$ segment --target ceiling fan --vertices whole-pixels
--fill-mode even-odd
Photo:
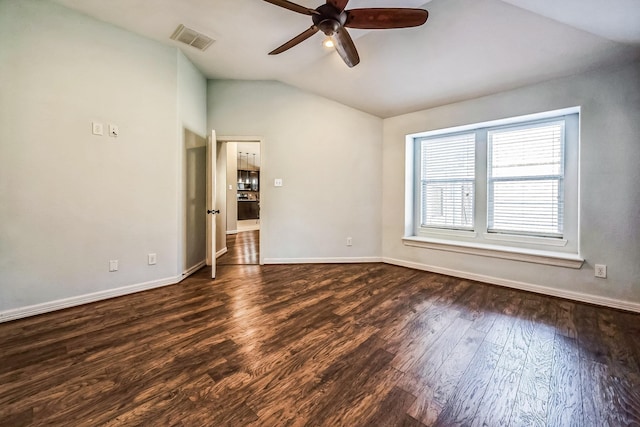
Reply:
[[[404,8],[367,8],[344,10],[349,0],[326,0],[326,3],[315,9],[311,9],[286,0],[264,0],[264,1],[298,13],[311,16],[313,24],[310,28],[269,53],[269,55],[275,55],[283,52],[295,46],[320,31],[330,38],[338,53],[349,67],[353,67],[359,63],[360,59],[353,41],[346,28],[371,29],[405,28],[419,26],[425,23],[428,17],[428,12],[422,9]]]

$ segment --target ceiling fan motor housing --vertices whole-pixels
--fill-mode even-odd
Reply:
[[[312,15],[312,19],[315,26],[328,36],[334,35],[345,23],[347,19],[347,14],[343,11],[341,12],[331,5],[329,4],[323,4],[315,10],[319,13]]]

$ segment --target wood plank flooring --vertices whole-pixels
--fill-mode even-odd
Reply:
[[[640,315],[607,309],[384,264],[353,264],[349,265],[221,265],[213,282],[204,269],[179,284],[0,325],[0,426],[324,426],[640,426]]]
[[[228,252],[221,256],[217,260],[217,265],[259,264],[259,230],[255,230],[251,231],[244,231],[236,234],[228,235],[226,239],[227,251]]]

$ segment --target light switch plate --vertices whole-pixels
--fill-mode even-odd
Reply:
[[[92,131],[93,135],[103,135],[103,124],[101,123],[96,122],[92,122]]]
[[[277,187],[282,187],[283,185],[283,180],[281,179],[274,179],[274,186]]]

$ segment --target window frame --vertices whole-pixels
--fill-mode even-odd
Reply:
[[[405,231],[403,239],[405,245],[527,261],[576,268],[580,268],[583,261],[579,254],[579,152],[580,106],[564,109],[417,133],[406,136],[406,166]],[[564,200],[563,215],[563,236],[545,236],[534,233],[524,233],[496,232],[488,230],[489,200],[489,168],[488,132],[531,125],[564,120],[563,181]],[[441,137],[472,132],[476,132],[475,165],[474,220],[474,230],[421,227],[421,157],[420,142],[427,138]]]

